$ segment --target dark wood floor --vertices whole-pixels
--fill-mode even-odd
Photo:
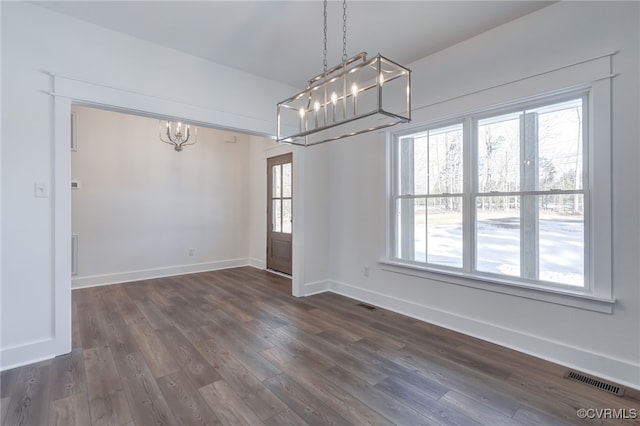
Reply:
[[[639,420],[578,419],[577,409],[640,410],[638,391],[630,391],[623,399],[562,378],[565,368],[381,309],[366,310],[350,299],[328,293],[300,299],[290,296],[290,280],[249,267],[73,291],[73,351],[68,355],[1,373],[2,425],[205,425],[212,424],[287,425],[299,424],[444,425],[623,425],[640,424]]]

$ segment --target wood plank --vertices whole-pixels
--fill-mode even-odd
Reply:
[[[79,320],[78,320],[81,340],[83,349],[96,348],[99,346],[106,346],[107,344],[105,331],[104,331],[100,314],[101,311],[100,306],[94,303],[84,303],[78,305]],[[97,300],[97,295],[92,298]]]
[[[301,418],[292,410],[287,408],[287,409],[281,412],[276,415],[265,421],[265,425],[270,426],[306,426],[310,425]]]
[[[82,348],[82,343],[80,330],[79,319],[79,314],[77,306],[77,303],[72,296],[72,349],[78,348]]]
[[[325,372],[325,377],[333,382],[344,390],[352,395],[391,421],[398,424],[429,424],[429,420],[417,411],[405,404],[392,398],[340,367],[336,366],[329,369]]]
[[[142,302],[137,300],[136,305],[142,313],[152,327],[157,330],[163,328],[171,326],[172,322],[163,314],[153,302],[147,301]]]
[[[249,408],[263,421],[273,417],[273,416],[287,408],[283,402],[265,386],[263,386],[255,392],[245,395],[242,399]]]
[[[389,378],[375,385],[376,388],[390,397],[398,400],[414,409],[429,419],[429,423],[443,425],[481,425],[470,417],[446,406],[442,404],[438,401],[439,397],[430,392],[427,388],[422,388],[396,378]]]
[[[273,348],[260,352],[264,357],[283,371],[292,376],[297,383],[307,390],[349,422],[355,424],[388,425],[392,425],[390,421],[332,382],[324,378],[323,374],[309,370],[306,362],[295,358],[280,348]]]
[[[346,425],[351,424],[323,402],[313,393],[308,391],[298,384],[288,376],[283,373],[268,379],[264,381],[265,385],[292,410],[307,423],[315,425]]]
[[[2,398],[11,397],[14,391],[14,387],[21,372],[21,368],[15,368],[0,372],[0,397]]]
[[[131,411],[133,419],[137,425],[172,425],[177,424],[176,420],[163,395],[156,381],[148,367],[141,353],[135,352],[127,355],[120,355],[119,357],[124,358],[124,362],[120,363],[126,369],[120,372],[123,378],[123,385],[125,392]]]
[[[64,398],[53,401],[50,406],[49,421],[49,426],[85,426],[91,424],[89,405],[86,392],[71,395]]]
[[[224,380],[220,380],[200,389],[200,392],[213,411],[220,420],[222,424],[234,426],[237,425],[263,425],[263,423],[251,409],[238,397]]]
[[[212,327],[216,327],[224,332],[229,338],[234,340],[249,350],[257,352],[273,346],[273,344],[266,339],[258,336],[247,329],[244,323],[240,323],[225,312],[225,311],[217,309],[208,313],[205,318],[212,323]]]
[[[203,323],[203,316],[200,312],[197,316],[189,306],[181,302],[179,304],[162,307],[160,309],[161,311],[172,324],[176,328],[190,341],[193,342],[207,338],[208,336],[200,330]]]
[[[182,370],[189,378],[197,388],[199,388],[216,381],[220,380],[220,376],[208,362],[203,357],[191,343],[187,340],[183,334],[174,327],[168,327],[157,332],[161,340],[168,349]]]
[[[0,425],[4,425],[4,419],[6,419],[9,406],[11,399],[11,397],[5,397],[0,399]]]
[[[210,339],[220,343],[229,351],[233,354],[234,358],[238,360],[247,370],[261,381],[279,374],[281,371],[272,365],[257,353],[248,349],[240,343],[236,341],[222,330],[210,325],[202,327]]]
[[[455,391],[450,391],[439,400],[443,405],[448,406],[475,419],[482,424],[489,424],[499,426],[517,426],[523,424],[485,404],[484,404],[472,398]]]
[[[225,304],[219,305],[221,309],[225,312],[231,317],[237,321],[244,322],[254,320],[255,316],[249,304],[245,303],[247,302],[237,298],[227,300]],[[212,300],[208,297],[216,297],[211,295],[207,295],[208,300]]]
[[[72,395],[86,392],[86,380],[83,351],[81,348],[76,348],[69,354],[57,357],[53,360],[51,368],[51,401],[55,401],[59,399],[66,398]]]
[[[147,291],[146,284],[147,284],[147,280],[138,281],[122,284],[122,289],[126,292],[130,299],[137,301],[147,301],[148,297],[151,292]]]
[[[367,360],[370,365],[375,366],[388,377],[381,382],[389,382],[398,381],[403,383],[410,384],[418,388],[432,399],[437,400],[451,389],[437,381],[425,376],[420,372],[397,363],[390,359],[392,352],[375,350],[373,345],[368,344],[367,338],[345,347],[344,350],[353,356],[360,359]],[[383,347],[387,346],[383,344]]]
[[[267,302],[263,298],[252,303],[252,305],[255,317],[272,328],[277,328],[286,326],[290,325],[286,318],[277,310],[273,309],[274,305]]]
[[[137,346],[129,328],[120,314],[115,311],[106,311],[101,313],[102,327],[104,330],[108,344],[114,356],[119,355],[125,355],[136,351]]]
[[[578,422],[579,420],[577,416],[577,409],[575,416],[575,422],[571,422],[568,420],[561,419],[555,416],[552,416],[540,410],[530,407],[520,406],[512,418],[517,421],[525,425],[532,426],[569,426]],[[592,425],[596,423],[592,421]]]
[[[170,375],[162,377],[157,380],[159,386],[178,424],[183,425],[217,425],[221,423],[212,411],[189,379],[184,374],[175,373]]]
[[[124,286],[120,285],[112,286],[114,285],[107,285],[96,288],[96,292],[100,295],[105,310],[114,311],[118,310],[125,304],[129,304],[134,302],[130,298],[125,291]]]
[[[382,349],[390,360],[408,370],[415,370],[422,376],[449,389],[454,389],[467,395],[473,395],[479,400],[490,401],[492,405],[499,407],[506,412],[514,412],[520,403],[510,395],[517,390],[506,384],[501,380],[495,379],[490,376],[468,368],[464,365],[453,362],[437,353],[433,353],[423,346],[411,344],[404,348],[397,350]],[[375,344],[363,340],[358,344],[374,348]]]
[[[371,367],[361,360],[352,356],[341,347],[337,345],[335,341],[324,333],[312,334],[305,333],[299,330],[292,329],[289,327],[283,327],[280,332],[285,333],[294,339],[307,346],[311,350],[321,353],[331,358],[335,364],[340,366],[370,384],[374,385],[378,382],[385,379],[387,376],[376,368]]]
[[[22,369],[12,392],[12,396],[4,422],[7,425],[30,425],[39,426],[47,424],[49,415],[50,373],[49,369],[50,361],[36,363],[29,367]]]
[[[159,377],[179,371],[180,367],[170,352],[155,331],[146,323],[141,322],[130,326],[131,333],[137,343],[137,348],[143,355],[154,377]]]
[[[286,328],[280,328],[272,331],[270,337],[275,344],[295,357],[303,359],[307,362],[307,367],[315,371],[322,371],[336,364],[336,361],[330,357],[326,356],[320,351],[311,350],[308,346],[291,337],[291,334],[286,332]],[[250,322],[245,325],[249,326],[254,322]]]
[[[281,315],[294,327],[313,334],[318,333],[324,330],[316,324],[308,314],[309,307],[306,308],[300,307],[293,303],[291,304],[282,305],[280,308]],[[310,308],[314,308],[312,305]]]
[[[318,320],[331,324],[333,327],[347,331],[352,334],[352,341],[356,341],[366,337],[377,342],[381,345],[396,348],[402,348],[406,343],[384,333],[380,332],[373,328],[366,326],[366,323],[354,321],[353,318],[359,318],[353,314],[350,319],[347,315],[336,315],[323,309],[312,309],[308,313]]]
[[[274,395],[253,375],[223,347],[212,340],[197,342],[195,346],[211,365],[214,365],[218,373],[241,399],[248,405],[249,405],[261,420],[266,420],[281,411],[286,409],[286,406]]]
[[[124,320],[125,324],[129,325],[136,324],[142,322],[146,322],[146,318],[143,313],[139,310],[138,305],[132,302],[130,303],[123,304],[119,312]]]
[[[131,413],[123,389],[122,382],[115,365],[110,348],[90,348],[83,351],[85,366],[87,389],[92,426],[105,425],[125,425],[132,421]]]

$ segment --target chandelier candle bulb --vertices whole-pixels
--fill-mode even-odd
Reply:
[[[305,120],[305,112],[304,108],[300,108],[299,110],[300,120],[300,132],[306,131],[305,130],[304,122]]]
[[[315,127],[317,128],[319,127],[318,122],[318,112],[320,108],[320,103],[317,101],[315,101],[314,106],[314,115]]]
[[[337,99],[337,95],[334,91],[331,96],[332,110],[332,118],[334,123],[336,120],[336,108],[338,97]]]
[[[357,100],[358,90],[358,86],[354,83],[351,88],[352,95],[353,111],[353,116],[356,116],[357,114]]]

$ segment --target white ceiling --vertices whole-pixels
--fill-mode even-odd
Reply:
[[[305,87],[308,79],[322,72],[323,9],[321,1],[86,1],[44,1],[35,3],[48,9],[68,15],[224,65],[298,87]],[[347,49],[349,57],[366,50],[371,56],[379,53],[402,64],[409,63],[551,4],[547,1],[375,1],[349,0],[347,4]],[[328,67],[338,64],[342,58],[342,1],[330,1],[328,7]]]

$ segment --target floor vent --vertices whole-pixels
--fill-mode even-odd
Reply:
[[[620,396],[624,396],[624,388],[601,380],[596,378],[592,377],[570,370],[565,374],[565,378],[576,381],[581,382],[604,391]]]
[[[377,308],[377,307],[363,303],[358,303],[357,306],[370,310],[376,310]]]

